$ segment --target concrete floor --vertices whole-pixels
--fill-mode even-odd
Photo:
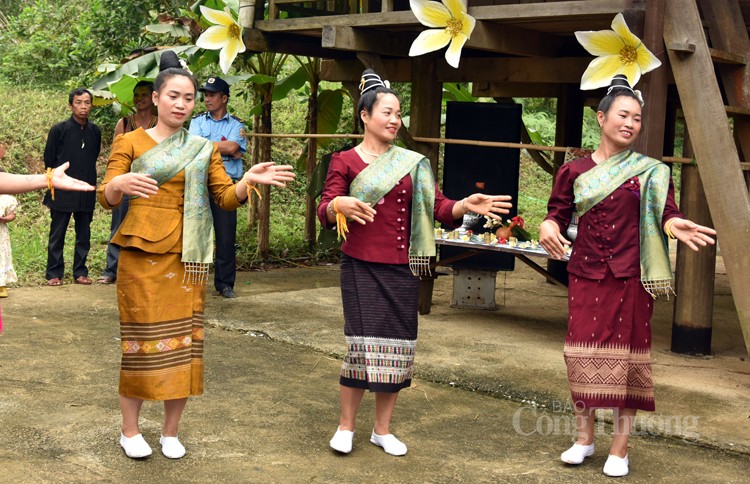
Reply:
[[[451,276],[437,280],[432,313],[421,318],[414,386],[401,392],[392,429],[409,447],[408,455],[396,459],[368,442],[373,416],[373,398],[366,396],[358,420],[354,452],[340,457],[327,447],[338,420],[338,372],[344,347],[337,266],[241,273],[236,286],[237,300],[225,300],[211,294],[207,305],[206,394],[190,401],[179,432],[189,454],[177,462],[165,458],[156,450],[162,414],[159,403],[145,403],[141,430],[157,452],[144,462],[127,459],[117,443],[120,419],[116,391],[120,349],[115,287],[66,285],[61,288],[35,287],[10,289],[10,297],[2,302],[5,331],[0,337],[0,482],[172,481],[177,482],[363,482],[378,479],[396,482],[590,482],[612,480],[601,473],[612,431],[605,413],[597,431],[598,452],[578,468],[561,464],[558,455],[571,443],[571,418],[562,349],[566,317],[565,291],[544,283],[536,273],[519,265],[514,273],[498,275],[496,300],[505,304],[496,311],[450,309]],[[716,287],[714,356],[698,358],[669,353],[671,302],[658,302],[653,323],[653,361],[658,412],[640,414],[636,435],[630,440],[631,482],[746,482],[750,464],[750,369],[725,276],[719,274]]]

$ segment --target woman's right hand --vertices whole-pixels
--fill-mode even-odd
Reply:
[[[544,220],[540,226],[540,244],[552,258],[560,260],[564,258],[566,254],[566,250],[565,245],[571,245],[571,242],[561,235],[559,226],[552,220]]]
[[[132,196],[136,196],[149,199],[149,195],[155,195],[158,190],[158,183],[149,174],[135,173],[130,172],[113,177],[110,184],[114,189],[122,194]]]
[[[369,222],[372,223],[377,212],[368,204],[354,197],[348,196],[340,196],[336,198],[336,210],[344,215],[348,219],[353,220],[363,225]]]

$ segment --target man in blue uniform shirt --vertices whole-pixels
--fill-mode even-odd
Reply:
[[[189,129],[190,133],[203,137],[215,143],[221,153],[227,174],[236,182],[244,175],[242,159],[247,147],[246,130],[242,121],[228,113],[227,106],[230,93],[228,84],[219,77],[210,77],[199,90],[204,93],[204,100],[207,111],[197,115],[192,119]],[[237,218],[235,211],[227,211],[220,209],[210,197],[216,240],[216,256],[214,280],[215,289],[225,298],[232,298],[236,297],[233,289],[236,275],[236,256],[235,249]]]

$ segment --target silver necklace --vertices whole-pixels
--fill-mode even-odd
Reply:
[[[363,153],[376,158],[380,156],[385,153],[391,149],[391,146],[385,151],[383,153],[379,154],[372,153],[367,151],[360,145],[358,147]]]

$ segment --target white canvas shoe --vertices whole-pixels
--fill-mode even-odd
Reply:
[[[568,464],[577,465],[582,463],[586,457],[593,455],[595,451],[595,444],[585,445],[575,443],[569,449],[562,453],[560,457],[561,461]]]
[[[166,437],[162,435],[160,438],[161,449],[164,456],[171,459],[177,459],[181,458],[185,455],[186,451],[184,446],[182,445],[177,437]]]
[[[333,437],[329,443],[331,448],[332,448],[338,452],[346,454],[350,453],[352,451],[353,443],[353,439],[354,431],[342,430],[339,427]]]
[[[121,433],[120,444],[128,457],[135,459],[145,458],[152,454],[152,449],[140,433],[132,437],[127,437]]]
[[[627,455],[623,458],[610,454],[603,468],[603,473],[608,476],[613,477],[619,477],[626,476],[629,472],[629,460]]]
[[[407,448],[405,444],[399,440],[392,434],[380,435],[376,434],[373,429],[370,440],[371,443],[380,447],[388,454],[395,456],[404,456],[407,452]]]

